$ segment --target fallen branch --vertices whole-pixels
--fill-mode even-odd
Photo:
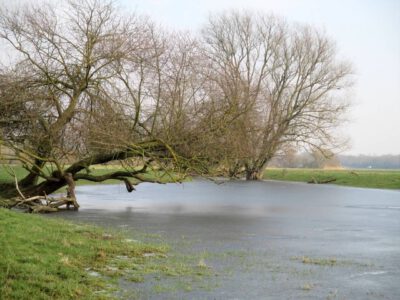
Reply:
[[[15,203],[10,206],[10,208],[16,207],[20,207],[27,208],[31,212],[53,212],[57,211],[61,206],[66,205],[68,209],[70,205],[76,206],[76,200],[72,198],[68,197],[62,197],[58,198],[43,196],[33,196],[33,197],[22,199],[14,199]],[[45,206],[49,209],[44,209]]]
[[[333,182],[334,182],[338,179],[334,178],[323,180],[318,180],[313,177],[312,178],[312,179],[306,183],[313,184],[327,184]]]
[[[146,168],[142,168],[141,170],[132,172],[125,171],[121,171],[113,172],[108,174],[95,176],[94,175],[84,174],[75,174],[73,177],[74,180],[86,180],[94,182],[103,182],[107,180],[119,180],[124,182],[127,190],[129,192],[131,192],[135,190],[134,186],[127,177],[136,177],[138,172],[145,172]]]
[[[11,168],[14,178],[15,182],[15,186],[18,193],[21,197],[23,199],[25,199],[25,197],[22,192],[21,192],[19,188],[18,181],[17,177],[13,169],[14,168]]]

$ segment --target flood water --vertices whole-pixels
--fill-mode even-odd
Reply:
[[[136,231],[157,235],[171,245],[174,251],[185,253],[207,253],[203,260],[217,275],[208,280],[206,285],[194,285],[189,289],[183,290],[165,287],[162,293],[153,286],[164,282],[154,282],[122,284],[124,289],[138,289],[142,299],[377,299],[400,299],[400,191],[392,191],[341,187],[330,185],[314,185],[268,181],[260,182],[231,181],[221,184],[203,180],[197,180],[188,183],[159,185],[142,183],[134,193],[127,193],[122,185],[83,186],[76,189],[81,208],[79,212],[67,212],[56,215],[59,217],[126,229],[135,238]],[[165,284],[179,286],[180,277],[166,279]]]

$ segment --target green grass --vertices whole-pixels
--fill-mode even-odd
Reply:
[[[127,240],[120,232],[107,232],[103,229],[83,224],[75,224],[57,219],[50,219],[40,216],[20,213],[0,208],[0,299],[106,299],[113,298],[113,292],[117,290],[117,283],[119,279],[135,282],[142,282],[149,276],[160,278],[173,276],[190,277],[199,277],[207,274],[195,265],[195,260],[186,263],[173,253],[166,255],[168,247],[162,243],[156,245],[138,241]]]
[[[0,183],[5,183],[12,182],[13,180],[13,175],[8,172],[8,165],[0,165]],[[26,174],[27,176],[27,171],[21,167],[19,166],[14,166],[12,167],[18,179],[19,178],[23,178]]]
[[[307,182],[313,180],[321,181],[335,179],[335,180],[332,184],[347,186],[372,188],[387,189],[400,189],[400,170],[334,170],[312,169],[271,169],[266,170],[263,177],[265,179],[288,181]]]

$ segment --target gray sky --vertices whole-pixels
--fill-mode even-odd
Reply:
[[[147,14],[158,22],[171,28],[197,30],[206,19],[209,13],[231,9],[249,9],[257,11],[273,12],[286,18],[290,21],[306,23],[325,30],[337,43],[341,56],[350,60],[354,65],[356,73],[356,83],[352,97],[353,107],[351,113],[351,120],[344,130],[351,140],[351,148],[347,153],[356,154],[396,154],[400,153],[400,0],[333,0],[329,1],[311,0],[204,0],[200,1],[170,0],[119,0],[121,6]]]
[[[204,0],[200,1],[178,0],[117,0],[121,7],[130,10],[149,15],[154,21],[170,28],[197,31],[205,21],[209,13],[232,9],[248,9],[260,12],[273,13],[284,17],[289,21],[305,23],[321,28],[337,43],[341,56],[349,60],[353,63],[356,73],[356,82],[352,96],[353,107],[351,113],[351,122],[345,126],[344,131],[351,139],[350,150],[346,153],[355,154],[400,154],[400,0],[332,0],[328,1],[312,0]],[[0,0],[4,4],[9,1]]]

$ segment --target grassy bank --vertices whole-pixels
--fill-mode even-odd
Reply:
[[[371,188],[390,189],[400,189],[400,170],[334,170],[312,169],[271,169],[266,170],[263,178],[266,179],[288,181],[307,182],[316,180],[317,181],[325,181],[334,180],[332,184],[347,186]]]
[[[168,250],[164,244],[153,245],[127,239],[121,234],[114,232],[106,232],[102,229],[87,225],[81,225],[70,223],[65,221],[49,219],[42,216],[24,214],[0,208],[0,299],[108,299],[113,297],[119,279],[135,282],[141,282],[148,276],[181,276],[186,277],[194,275],[198,276],[206,272],[195,267],[186,265],[178,259],[172,259],[173,255],[167,257],[164,253]],[[132,292],[127,298],[134,299],[139,297]]]

